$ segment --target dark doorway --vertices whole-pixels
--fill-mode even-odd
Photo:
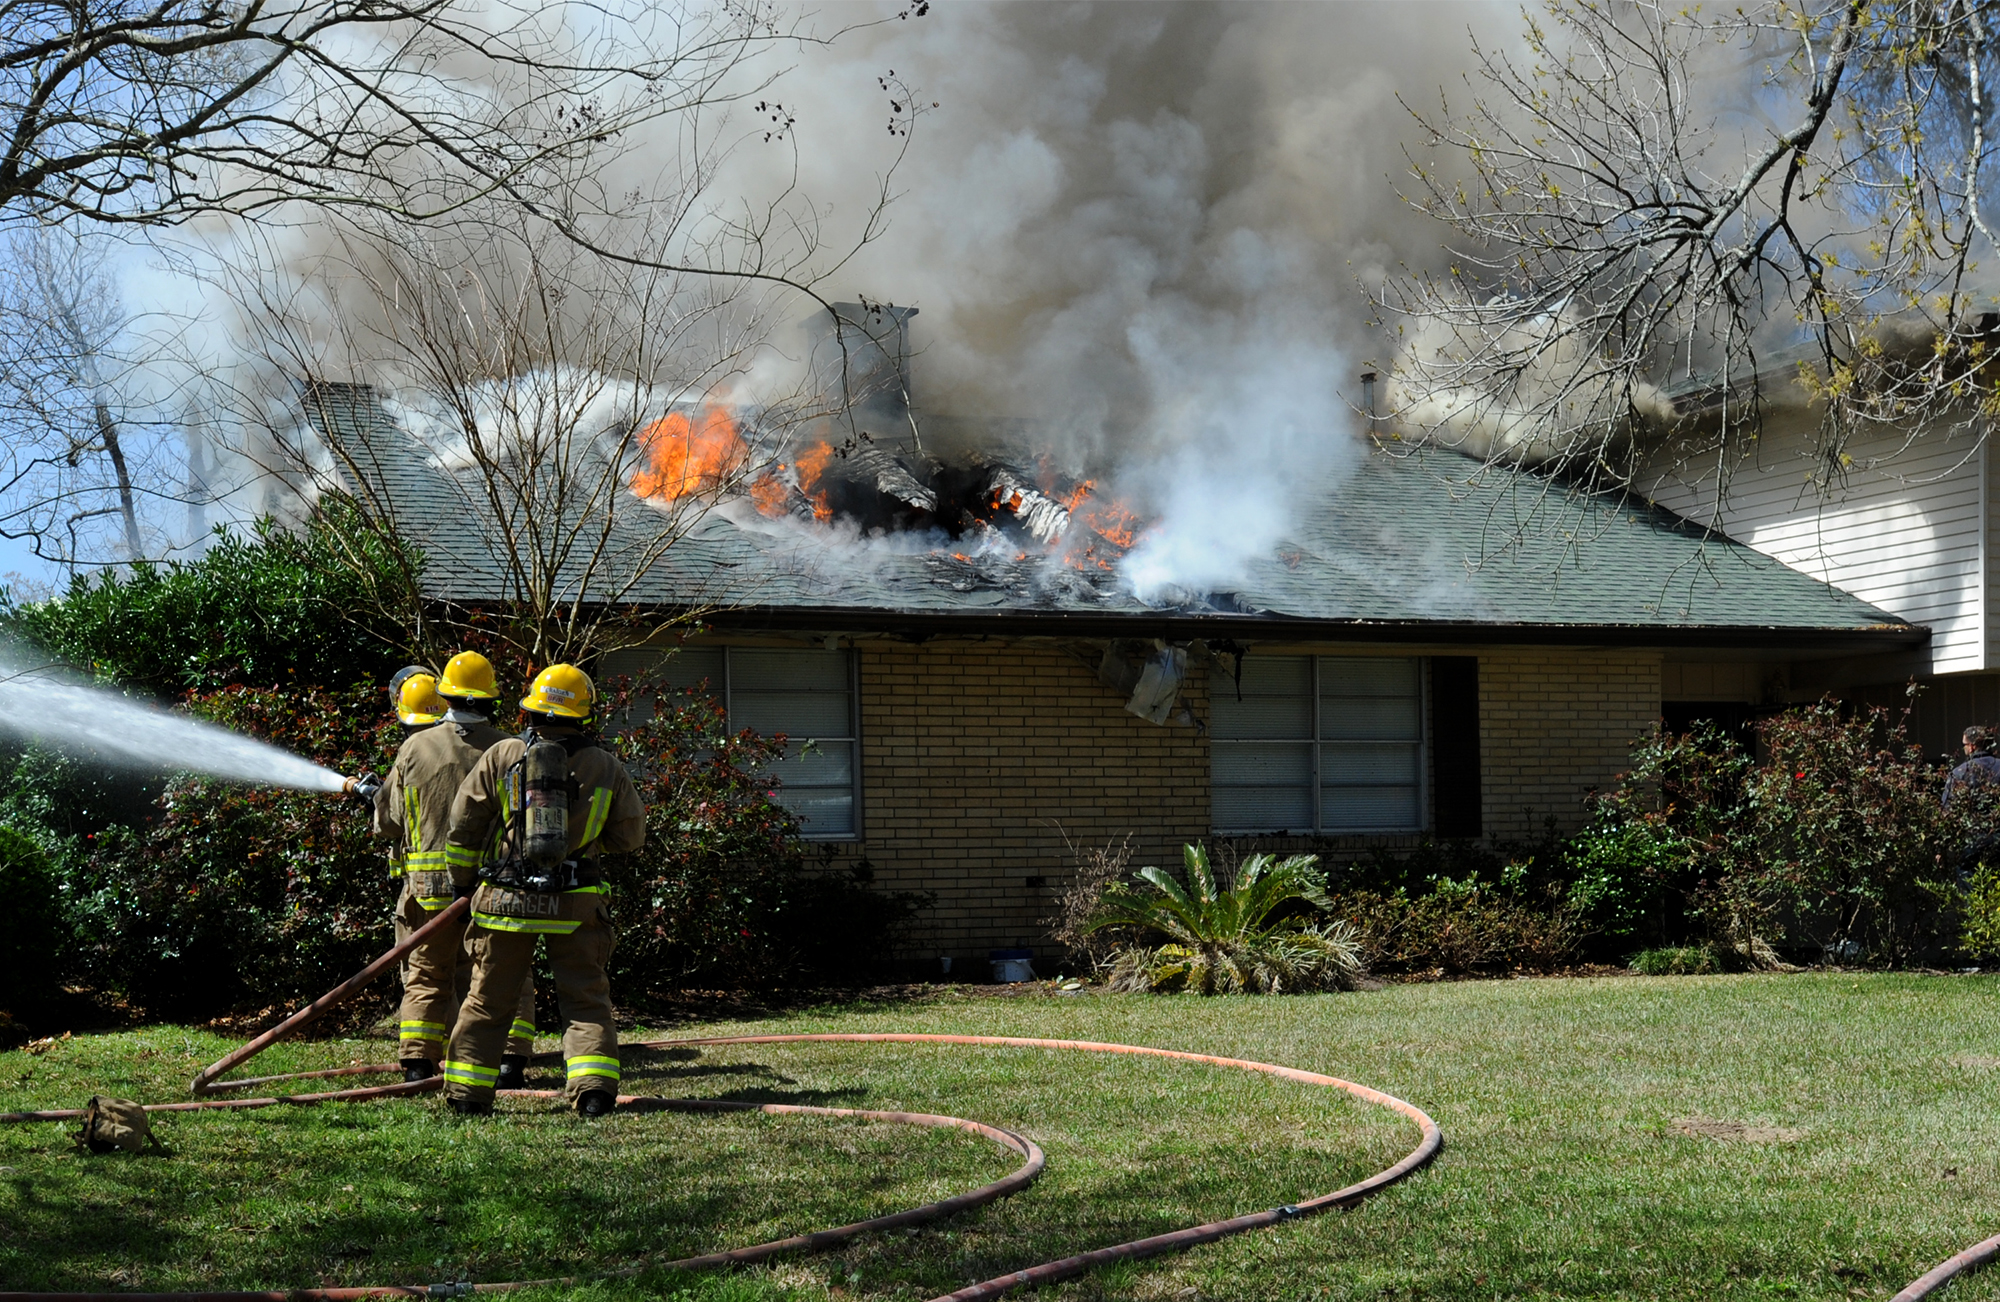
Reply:
[[[1748,752],[1755,754],[1755,721],[1758,716],[1756,706],[1749,702],[1683,702],[1669,701],[1662,703],[1662,719],[1667,730],[1676,734],[1687,733],[1698,720],[1711,722],[1731,737]]]

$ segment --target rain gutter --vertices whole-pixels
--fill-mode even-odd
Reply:
[[[1896,623],[1857,627],[1805,627],[1793,625],[1644,625],[1538,622],[1313,619],[1275,615],[1171,611],[1126,613],[1017,610],[989,613],[812,607],[753,607],[705,612],[700,621],[716,630],[894,634],[919,640],[943,636],[1036,637],[1157,637],[1175,641],[1227,638],[1243,641],[1329,642],[1511,646],[1545,646],[1777,650],[1843,655],[1863,655],[1920,649],[1930,642],[1929,626]]]

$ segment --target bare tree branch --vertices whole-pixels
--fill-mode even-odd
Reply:
[[[1388,392],[1403,441],[1453,445],[1487,464],[1534,465],[1587,488],[1625,492],[1672,478],[1712,480],[1714,524],[1727,503],[1729,478],[1774,402],[1817,411],[1814,486],[1824,493],[1843,481],[1855,437],[1984,437],[1996,400],[1992,360],[2000,287],[1978,265],[1995,251],[1982,210],[1995,49],[1987,0],[1775,1],[1719,15],[1649,0],[1553,0],[1528,24],[1522,56],[1482,49],[1463,109],[1412,110],[1432,149],[1412,162],[1410,202],[1454,234],[1443,269],[1394,276],[1376,291],[1377,306],[1396,329]],[[1788,125],[1777,126],[1766,106],[1790,102]]]

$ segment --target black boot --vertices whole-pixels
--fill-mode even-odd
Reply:
[[[450,1110],[457,1114],[467,1116],[486,1116],[493,1112],[493,1102],[449,1097],[446,1102]]]
[[[429,1058],[404,1058],[400,1064],[403,1074],[403,1079],[407,1083],[430,1079],[437,1075],[437,1067]]]
[[[498,1071],[496,1088],[500,1090],[522,1090],[527,1088],[525,1074],[528,1062],[527,1056],[518,1054],[503,1054]]]
[[[616,1104],[616,1096],[609,1091],[593,1090],[582,1094],[576,1099],[575,1107],[578,1114],[586,1118],[596,1118],[612,1112]]]

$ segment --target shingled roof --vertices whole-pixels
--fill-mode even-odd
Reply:
[[[716,624],[835,631],[1054,633],[1082,636],[1158,636],[1787,648],[1854,653],[1921,646],[1929,632],[1667,511],[1580,492],[1531,473],[1486,469],[1444,449],[1396,455],[1374,450],[1325,486],[1285,540],[1251,565],[1232,590],[1186,595],[1168,605],[1142,603],[1108,570],[1078,571],[1045,558],[961,557],[912,537],[831,545],[822,528],[725,509],[711,512],[621,595],[624,602],[661,607],[711,606]],[[315,385],[307,408],[324,437],[338,441],[407,537],[427,554],[426,583],[437,598],[472,604],[506,597],[505,575],[478,488],[436,465],[365,385]],[[647,502],[621,494],[612,527],[614,553],[641,555],[661,518]]]

